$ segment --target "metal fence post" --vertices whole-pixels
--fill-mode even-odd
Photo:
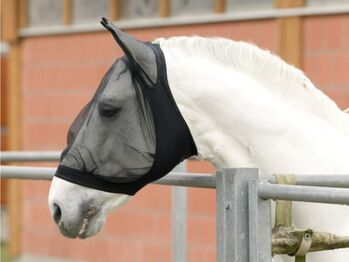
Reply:
[[[249,217],[248,208],[248,181],[254,180],[258,180],[257,169],[251,168],[242,168],[238,169],[227,169],[217,172],[216,183],[216,207],[217,239],[217,262],[226,262],[230,261],[237,262],[249,262]]]
[[[258,192],[259,184],[259,180],[253,180],[249,182],[248,194],[249,208],[249,250],[250,262],[272,262],[272,248],[271,237],[272,233],[271,214],[271,200],[267,198],[267,200],[259,198]]]
[[[172,262],[185,262],[187,253],[187,192],[187,188],[183,187],[174,186],[172,189],[172,237],[173,235],[172,242],[173,240],[172,247]],[[178,172],[183,172],[183,173],[187,171],[187,166],[186,161],[184,161],[175,167],[173,171]]]

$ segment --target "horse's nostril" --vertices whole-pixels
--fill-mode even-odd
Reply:
[[[56,224],[59,225],[61,221],[62,217],[62,214],[61,209],[58,204],[54,203],[53,206],[53,217]]]

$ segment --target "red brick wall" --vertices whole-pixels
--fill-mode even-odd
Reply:
[[[349,15],[338,15],[336,16],[329,16],[309,17],[304,19],[304,70],[317,87],[321,89],[336,102],[343,109],[349,107],[349,20]]]
[[[108,33],[93,33],[72,35],[29,38],[24,40],[22,69],[23,103],[23,150],[59,150],[65,147],[66,129],[78,111],[88,101],[106,70],[121,53]],[[105,228],[97,237],[83,241],[66,239],[60,235],[49,214],[47,203],[49,182],[23,182],[23,204],[22,243],[23,253],[79,259],[85,261],[169,261],[171,257],[171,196],[169,187],[159,186],[149,186],[143,190],[126,206],[116,213],[110,216]],[[348,64],[349,41],[348,36],[348,18],[343,16],[306,18],[304,25],[304,46],[305,50],[304,65],[305,70],[318,86],[339,102],[342,107],[349,104],[349,78],[345,74]],[[254,42],[267,49],[276,50],[276,23],[270,19],[265,21],[215,24],[134,30],[129,32],[140,39],[149,40],[161,36],[166,37],[174,35],[193,35],[220,36]],[[215,190],[189,189],[188,210],[188,261],[215,261]],[[212,170],[211,166],[194,163],[189,164],[189,171],[194,172]]]

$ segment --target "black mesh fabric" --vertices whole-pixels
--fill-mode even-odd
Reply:
[[[82,109],[74,120],[70,127],[68,131],[67,140],[67,144],[68,146],[72,145],[80,129],[84,122],[88,117],[88,115],[92,106],[98,98],[98,97],[103,91],[106,86],[106,84],[109,80],[111,74],[114,67],[114,63],[113,65],[107,72],[103,78],[93,97],[89,103]]]
[[[86,105],[73,122],[68,133],[68,145],[62,154],[61,162],[55,175],[70,182],[108,192],[133,195],[147,184],[162,177],[172,170],[178,163],[191,156],[197,154],[197,150],[189,129],[176,105],[170,90],[167,79],[165,58],[158,44],[145,43],[155,54],[157,73],[157,83],[152,83],[141,68],[127,51],[124,57],[116,62],[106,74],[91,101]],[[135,88],[138,106],[130,104],[127,110],[141,110],[139,120],[144,125],[139,125],[139,129],[146,126],[142,131],[148,142],[154,146],[154,152],[149,152],[150,145],[132,144],[136,142],[129,139],[135,130],[129,129],[120,136],[111,132],[106,136],[89,132],[92,126],[102,126],[97,117],[98,111],[98,102],[101,96],[105,96],[106,88],[110,82],[122,78],[127,79],[130,75],[132,82],[131,88]],[[151,158],[151,164],[148,171],[141,175],[136,172],[119,172],[113,165],[121,159],[130,166],[129,170],[137,169],[142,158]],[[140,158],[124,159],[127,155],[125,150],[137,150],[142,152]],[[127,128],[128,119],[123,119],[122,113],[118,117],[119,124],[116,128]],[[93,150],[93,144],[103,145],[103,149],[96,154]],[[86,145],[80,145],[80,150],[76,149],[78,141],[86,141]],[[120,74],[114,75],[117,70]]]
[[[70,126],[67,135],[67,145],[66,149],[64,149],[61,155],[61,161],[63,160],[70,148],[74,142],[83,124],[88,117],[89,114],[92,106],[95,102],[98,97],[99,94],[102,93],[105,86],[109,79],[114,66],[114,64],[107,72],[104,76],[92,99],[91,100],[88,104],[86,104],[76,117],[73,122]]]

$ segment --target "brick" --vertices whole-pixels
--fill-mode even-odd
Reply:
[[[335,58],[331,55],[327,54],[312,54],[310,55],[306,55],[305,59],[304,60],[305,68],[305,72],[314,83],[316,86],[323,85],[327,85],[333,83],[334,79],[335,68],[337,63]]]
[[[22,192],[24,196],[31,196],[22,200],[26,203],[27,203],[35,201],[36,202],[40,202],[46,206],[48,209],[47,204],[47,199],[50,185],[50,181],[33,181],[27,180],[22,182]],[[26,163],[26,165],[31,166],[39,166],[41,165],[36,165],[33,163]],[[49,166],[46,163],[45,166]]]
[[[337,54],[333,56],[334,62],[335,60],[334,67],[334,76],[333,83],[336,84],[349,85],[349,47],[347,50]]]
[[[130,251],[130,249],[134,248],[134,252],[130,255],[137,254],[137,245],[131,245],[128,247],[124,244],[119,241],[114,241],[112,242],[108,239],[101,236],[94,239],[78,240],[74,240],[74,249],[71,250],[71,258],[84,261],[114,261],[119,258],[123,258],[119,261],[125,261],[123,257],[126,255],[127,256],[126,252]]]
[[[277,39],[272,36],[276,35],[277,31],[277,25],[275,21],[273,20],[264,20],[257,23],[253,23],[255,24],[255,32],[258,32],[258,36],[255,40],[254,42],[260,47],[266,49],[276,52],[278,43],[277,44]]]
[[[40,255],[44,255],[74,259],[85,261],[104,261],[109,262],[117,260],[118,261],[142,261],[141,256],[142,252],[140,244],[136,239],[134,242],[128,243],[123,239],[116,239],[104,236],[103,232],[94,238],[83,240],[76,239],[72,240],[61,236],[58,230],[55,226],[51,228],[39,225],[40,224],[33,224],[30,226],[28,225],[23,232],[23,252]],[[37,232],[39,227],[41,227],[41,231]],[[51,245],[47,243],[55,243]]]
[[[29,67],[23,69],[23,81],[22,79],[24,94],[32,95],[40,95],[41,93],[48,94],[63,94],[64,92],[73,93],[89,93],[91,97],[97,88],[104,75],[112,64],[113,63],[96,63],[88,65],[70,64],[69,66]]]
[[[50,214],[50,212],[47,203],[47,195],[45,203],[39,202],[26,202],[25,209],[24,207],[23,214],[24,218],[23,225],[30,227],[37,228],[52,228],[51,232],[56,231],[54,222]]]
[[[209,162],[203,161],[199,161],[193,160],[195,161],[188,161],[188,172],[199,173],[206,173],[215,174],[215,168]]]
[[[254,23],[248,22],[244,22],[236,25],[231,25],[226,28],[225,32],[221,32],[227,35],[226,36],[237,41],[256,41],[257,36],[259,33],[256,29]],[[221,36],[220,32],[216,32]]]
[[[318,16],[313,16],[315,17],[306,17],[303,19],[304,27],[303,33],[304,45],[305,50],[312,50],[312,51],[321,49],[322,47],[322,17]]]
[[[65,257],[69,258],[70,256],[71,248],[75,240],[68,239],[59,234],[57,229],[55,233],[52,233],[45,228],[44,230],[40,230],[36,227],[35,229],[31,229],[28,227],[24,229],[23,236],[22,245],[23,253],[28,253],[40,255],[48,255],[60,257]]]
[[[172,257],[171,243],[170,245],[169,241],[168,243],[154,244],[145,244],[141,246],[141,260],[139,261],[171,261]]]
[[[195,246],[197,245],[200,246],[215,246],[216,228],[216,226],[215,221],[216,223],[215,215],[211,216],[205,216],[199,215],[189,214],[188,219],[187,229],[188,231],[188,242]]]
[[[205,261],[206,261],[206,258],[204,252],[201,251],[197,249],[193,250],[194,249],[189,249],[188,252],[188,262]]]
[[[45,65],[53,63],[61,63],[82,62],[95,61],[97,56],[100,59],[113,59],[121,54],[121,50],[116,46],[115,41],[106,31],[102,33],[82,34],[43,37],[29,38],[25,39],[23,43],[24,57],[24,65],[32,64],[34,60],[36,65]]]
[[[335,88],[331,87],[333,88],[322,88],[322,91],[332,99],[334,100],[339,107],[343,110],[349,107],[349,88]]]
[[[28,95],[24,98],[22,109],[23,107],[23,118],[25,118],[27,123],[44,122],[51,123],[53,122],[70,123],[74,120],[76,116],[87,103],[91,100],[91,96],[87,95],[77,95],[69,93],[65,95],[43,95],[38,96]]]
[[[149,40],[161,37],[166,37],[186,35],[188,36],[195,35],[214,37],[216,36],[230,38],[236,40],[240,40],[251,41],[265,48],[269,48],[275,51],[276,45],[276,41],[270,39],[273,39],[272,34],[275,33],[275,21],[271,20],[260,20],[258,23],[254,22],[229,22],[213,24],[206,24],[205,26],[199,25],[191,25],[162,28],[163,27],[156,28],[152,28],[152,30],[135,29],[126,31],[140,39]]]
[[[307,17],[303,19],[304,23],[304,44],[305,50],[314,52],[324,50],[334,50],[348,47],[346,40],[347,36],[346,31],[349,25],[349,21],[346,15],[334,15],[332,16],[321,16]]]
[[[118,210],[115,214],[111,214],[104,229],[103,230],[109,235],[117,236],[118,238],[137,239],[147,239],[147,241],[168,241],[171,237],[171,213],[166,213],[158,212],[154,209],[147,210],[131,211],[126,211]]]
[[[199,246],[194,246],[196,247],[189,246],[188,253],[188,262],[194,262],[198,261],[203,262],[215,262],[216,260],[216,258],[215,247],[206,247],[208,246],[203,247]]]
[[[317,65],[316,60],[317,62],[317,57],[313,55],[309,55],[305,54],[303,62],[303,70],[304,72],[311,81],[315,83],[316,78],[317,74]]]
[[[188,212],[197,214],[214,216],[216,208],[216,191],[214,190],[204,189],[194,188],[190,188],[188,191]]]
[[[128,204],[126,208],[134,210],[147,209],[152,209],[163,212],[170,212],[171,208],[171,188],[158,185],[148,185],[137,193]]]
[[[348,50],[349,48],[349,17],[348,15],[344,15],[343,14],[341,23],[342,41],[342,48]]]
[[[341,47],[341,36],[342,32],[341,31],[341,16],[329,16],[327,17],[322,17],[321,22],[322,20],[322,29],[321,27],[322,33],[322,48],[325,49],[337,49]]]
[[[206,250],[205,255],[206,261],[208,262],[212,262],[216,261],[216,255],[217,257],[216,250],[213,246],[212,249]]]
[[[40,123],[28,123],[24,122],[23,137],[23,150],[62,150],[66,145],[66,141],[67,131],[70,123],[48,123],[44,122]]]

